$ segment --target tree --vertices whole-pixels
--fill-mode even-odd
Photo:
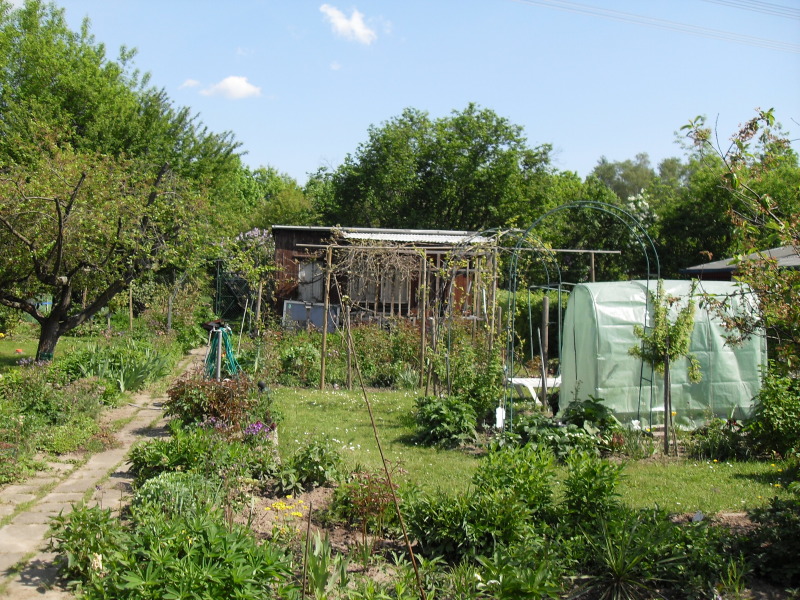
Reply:
[[[626,201],[631,197],[641,193],[648,187],[655,178],[656,174],[652,167],[647,153],[638,153],[634,160],[627,160],[620,162],[610,162],[605,156],[601,157],[591,174],[609,187],[622,201]]]
[[[740,294],[755,293],[758,298],[758,312],[730,316],[726,321],[734,340],[765,329],[772,340],[772,349],[781,364],[790,371],[797,370],[800,353],[800,304],[797,300],[800,289],[800,269],[779,269],[776,261],[762,254],[748,259],[745,255],[766,250],[771,247],[784,246],[799,254],[800,242],[800,172],[797,153],[793,150],[789,137],[775,120],[774,109],[757,110],[756,116],[745,122],[731,138],[730,144],[725,148],[714,142],[714,138],[703,117],[698,117],[683,127],[701,157],[722,164],[718,184],[730,197],[729,219],[734,228],[736,244],[741,253],[737,271],[737,280],[742,283]]]
[[[528,147],[521,128],[500,117],[492,111],[470,103],[465,110],[437,120],[431,120],[426,112],[408,108],[398,117],[378,127],[370,127],[368,141],[360,145],[354,155],[348,155],[342,165],[334,171],[320,170],[307,187],[314,193],[313,200],[323,223],[353,226],[480,230],[504,225],[521,214],[529,214],[529,192],[539,179],[548,173],[550,147],[545,145],[532,149]]]
[[[0,242],[6,255],[0,267],[0,304],[25,312],[41,325],[37,357],[44,360],[51,359],[59,338],[94,315],[141,273],[158,268],[160,260],[169,259],[191,232],[186,225],[199,210],[198,199],[181,190],[181,183],[166,165],[155,172],[140,168],[137,164],[52,146],[43,150],[42,160],[34,167],[8,166],[0,178]],[[84,290],[90,295],[87,303],[76,302]]]
[[[719,161],[701,160],[696,157],[690,160],[688,167],[689,172],[685,185],[678,187],[666,186],[656,183],[648,190],[655,198],[657,216],[653,235],[657,239],[665,277],[677,277],[681,269],[704,262],[726,258],[734,251],[735,237],[734,227],[729,217],[732,206],[731,195],[719,185],[723,165]]]
[[[293,178],[271,167],[259,167],[253,171],[251,175],[257,200],[257,204],[254,213],[254,223],[256,227],[266,229],[276,224],[287,225],[308,225],[313,223],[315,215],[311,202],[302,189]]]
[[[652,326],[646,328],[636,325],[633,332],[642,342],[641,346],[630,347],[629,353],[647,363],[657,372],[664,375],[664,454],[669,456],[670,434],[673,430],[670,365],[683,357],[687,358],[689,379],[693,383],[699,382],[702,378],[699,362],[695,356],[689,352],[695,313],[694,288],[686,306],[678,308],[681,298],[667,295],[664,290],[663,280],[658,280],[656,293],[649,292],[649,302],[652,309]],[[678,310],[673,322],[670,318],[670,313]]]
[[[209,236],[224,234],[225,213],[235,214],[236,193],[231,193],[242,167],[231,134],[212,134],[185,109],[175,109],[164,91],[147,87],[147,79],[131,69],[132,52],[122,49],[119,63],[106,60],[104,46],[95,43],[86,20],[79,34],[69,31],[61,10],[36,0],[28,0],[23,8],[13,11],[0,0],[0,240],[6,256],[0,266],[0,304],[28,313],[41,324],[38,356],[50,359],[60,336],[90,318],[140,274],[164,267],[181,268],[184,247],[210,247]],[[87,304],[72,301],[79,292],[92,295]],[[209,196],[215,199],[217,211],[205,210]],[[52,298],[52,309],[45,311],[41,301]]]

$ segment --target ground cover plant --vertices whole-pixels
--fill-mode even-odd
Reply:
[[[21,479],[45,464],[38,456],[66,454],[78,450],[92,451],[102,448],[110,439],[100,420],[105,409],[120,403],[127,393],[151,384],[169,373],[182,355],[169,336],[134,337],[126,333],[95,337],[67,337],[62,347],[62,352],[51,362],[35,361],[25,348],[32,350],[35,343],[32,329],[25,322],[14,326],[13,333],[0,338],[0,355],[10,358],[0,375],[0,484]]]

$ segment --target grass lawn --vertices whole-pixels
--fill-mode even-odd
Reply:
[[[350,468],[361,465],[373,470],[383,469],[367,409],[360,391],[332,390],[328,391],[288,388],[275,388],[273,392],[276,408],[282,419],[279,425],[279,447],[282,456],[288,456],[310,436],[327,435],[341,451]],[[417,393],[410,391],[370,391],[369,395],[378,429],[381,444],[388,460],[399,464],[408,473],[397,478],[397,483],[413,483],[430,490],[438,487],[453,492],[465,489],[479,460],[475,457],[457,450],[440,450],[415,444],[412,438],[413,428],[411,413]]]
[[[772,496],[788,497],[790,493],[785,489],[790,481],[785,477],[782,464],[758,461],[738,462],[718,462],[706,460],[672,459],[668,461],[655,460],[632,462],[626,466],[620,491],[624,502],[635,507],[641,507],[657,505],[671,512],[694,512],[701,509],[704,513],[737,512],[765,505]]]
[[[24,334],[16,334],[0,339],[0,371],[17,366],[19,359],[30,358],[35,358],[38,344],[38,337],[26,331]],[[63,336],[56,347],[56,360],[73,349],[81,346],[92,341],[92,338],[76,338]]]
[[[789,482],[784,476],[781,463],[755,462],[716,462],[678,459],[627,462],[619,491],[623,501],[633,507],[659,506],[675,513],[702,511],[706,513],[737,512],[766,504],[772,496],[789,496],[786,486]],[[342,452],[351,468],[360,465],[379,470],[381,465],[367,410],[360,392],[343,390],[329,391],[276,387],[273,391],[276,407],[282,418],[279,427],[279,445],[282,456],[288,456],[310,436],[327,434]],[[413,441],[413,424],[411,413],[416,395],[414,391],[371,391],[369,395],[385,454],[389,460],[399,462],[408,473],[397,481],[414,483],[428,490],[439,488],[452,492],[466,489],[480,458],[458,450],[442,450],[416,445]]]

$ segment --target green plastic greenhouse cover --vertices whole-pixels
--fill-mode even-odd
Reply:
[[[654,295],[658,284],[653,280],[578,284],[570,296],[564,318],[561,357],[561,375],[560,406],[562,411],[572,401],[586,399],[590,396],[603,399],[622,423],[630,423],[636,419],[643,428],[663,424],[663,377],[628,352],[642,342],[634,333],[634,325],[644,326],[648,286]],[[700,362],[702,379],[699,383],[689,383],[686,358],[671,363],[672,408],[676,425],[688,429],[699,427],[712,415],[722,418],[747,419],[751,414],[755,397],[760,390],[762,365],[767,361],[766,340],[763,334],[752,337],[739,345],[726,345],[725,332],[719,319],[702,308],[700,298],[696,297],[695,327],[692,334],[690,350]],[[694,295],[709,294],[720,297],[732,294],[732,310],[752,310],[755,298],[741,295],[741,289],[736,283],[700,281]],[[686,306],[691,292],[692,281],[666,280],[663,287],[667,295],[681,297],[680,307]]]

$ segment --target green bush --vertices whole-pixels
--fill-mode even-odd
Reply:
[[[243,478],[261,480],[273,476],[277,468],[277,455],[271,443],[257,452],[251,445],[235,439],[230,439],[220,435],[212,429],[197,428],[183,429],[173,425],[173,435],[167,439],[156,439],[134,445],[130,453],[131,470],[136,476],[137,485],[164,472],[189,471],[219,480],[225,477],[228,481]]]
[[[155,347],[148,341],[129,338],[89,343],[79,350],[57,361],[58,368],[66,374],[71,381],[88,377],[96,377],[113,383],[120,392],[137,391],[146,385],[167,375],[175,364],[177,353]]]
[[[139,522],[151,517],[160,518],[177,516],[185,518],[213,511],[222,504],[222,489],[219,483],[200,474],[191,472],[165,472],[144,482],[137,490],[131,503],[131,508],[134,516]]]
[[[750,511],[749,515],[754,522],[758,523],[759,527],[744,544],[745,548],[757,574],[767,580],[781,585],[795,587],[800,586],[800,562],[788,558],[800,556],[800,498],[780,499],[776,497],[770,500],[769,506]]]
[[[235,432],[255,421],[260,421],[268,424],[272,424],[271,397],[267,392],[260,392],[254,380],[243,374],[236,378],[220,381],[197,376],[193,376],[179,380],[167,392],[168,398],[165,404],[165,415],[177,417],[184,425],[206,424]]]
[[[473,441],[476,437],[476,414],[470,403],[459,397],[453,396],[442,397],[434,396],[424,396],[416,399],[414,416],[417,430],[417,438],[420,443],[452,447],[457,446]]]
[[[619,495],[617,488],[623,467],[621,464],[614,464],[598,457],[594,454],[576,451],[569,455],[567,462],[568,473],[564,483],[564,504],[566,515],[575,522],[601,518],[610,514],[619,507]]]
[[[552,487],[555,475],[554,455],[548,450],[539,448],[530,444],[521,446],[493,444],[489,449],[488,453],[473,476],[472,483],[479,494],[488,489],[500,490],[523,503],[527,514],[538,520],[550,520],[553,515],[553,506]]]
[[[538,448],[549,449],[559,461],[565,461],[570,454],[575,451],[581,451],[597,454],[599,450],[599,439],[597,435],[591,433],[584,428],[573,424],[561,425],[554,419],[540,412],[531,412],[517,415],[513,422],[513,434],[519,436],[520,442],[524,444],[529,444]]]
[[[753,447],[757,453],[768,455],[776,454],[786,457],[800,452],[800,378],[780,374],[778,367],[772,365],[764,378],[761,391],[758,395],[753,417],[746,427],[746,431],[750,437]]]
[[[310,441],[297,449],[293,455],[277,470],[277,487],[283,493],[289,493],[300,492],[339,481],[343,474],[343,459],[327,437],[321,437]]]
[[[691,432],[686,445],[687,454],[692,458],[705,459],[715,459],[720,461],[744,459],[750,456],[750,446],[742,424],[734,420],[727,420],[714,417],[703,426]]]
[[[452,496],[442,492],[421,493],[414,490],[407,492],[401,505],[409,530],[421,545],[426,555],[442,555],[451,560],[466,556],[490,555],[498,545],[506,546],[522,541],[530,534],[531,527],[545,528],[554,518],[552,486],[555,474],[553,457],[550,453],[530,446],[493,446],[473,477],[471,490]]]
[[[287,385],[313,386],[318,385],[321,371],[321,355],[316,346],[309,342],[287,347],[280,352],[281,372],[280,381]]]
[[[259,543],[246,528],[234,524],[226,526],[218,512],[207,512],[190,516],[133,521],[127,526],[112,516],[110,510],[81,507],[69,514],[56,517],[52,524],[52,537],[56,551],[65,557],[63,572],[87,600],[113,598],[117,600],[135,599],[192,598],[207,600],[227,598],[269,599],[296,592],[287,582],[291,575],[289,562],[284,553],[267,542]]]
[[[37,448],[56,454],[64,454],[75,451],[83,447],[100,429],[96,421],[88,416],[78,416],[66,423],[49,427],[41,431],[37,438]]]

